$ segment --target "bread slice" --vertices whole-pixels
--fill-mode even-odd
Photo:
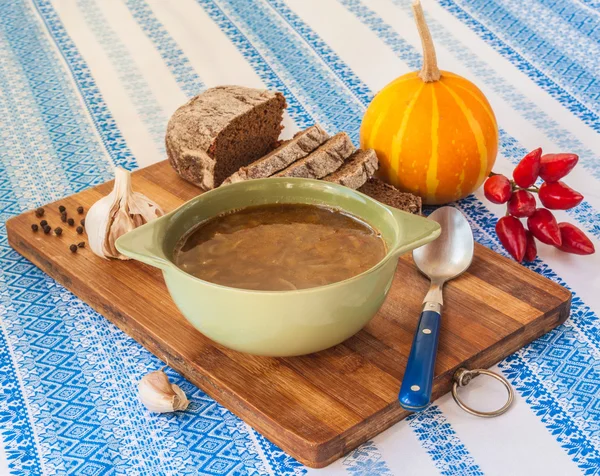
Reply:
[[[236,86],[219,86],[207,90],[190,100],[175,111],[168,124],[166,136],[166,151],[171,165],[181,177],[205,190],[214,188],[240,168],[249,164],[277,147],[283,113],[286,103],[284,96],[279,92]]]
[[[387,205],[415,214],[421,214],[422,203],[421,198],[410,193],[401,192],[393,186],[383,182],[376,178],[371,178],[357,190]]]
[[[342,166],[345,160],[353,153],[355,149],[349,137],[344,131],[337,134],[311,153],[306,157],[297,161],[285,169],[272,176],[275,177],[294,177],[320,179],[332,173]]]
[[[314,125],[298,133],[290,140],[285,142],[276,149],[259,159],[245,167],[241,168],[236,172],[225,180],[223,184],[233,183],[248,180],[268,177],[284,169],[294,162],[307,156],[331,137],[318,125]]]
[[[323,180],[340,184],[353,189],[357,189],[363,185],[375,172],[379,167],[378,159],[373,149],[361,150],[354,152],[346,162],[335,172],[324,177]]]

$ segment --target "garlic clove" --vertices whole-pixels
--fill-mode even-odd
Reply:
[[[130,259],[119,253],[115,246],[116,240],[124,234],[164,214],[158,205],[140,193],[132,192],[130,172],[116,167],[114,188],[110,194],[95,203],[88,212],[85,226],[90,248],[96,254],[104,258],[116,258],[124,260]]]
[[[190,403],[182,389],[176,384],[171,384],[171,386],[176,395],[173,401],[173,406],[175,411],[181,411],[186,410]]]
[[[115,246],[116,238],[117,238],[131,231],[136,227],[129,215],[123,208],[119,208],[116,213],[110,225],[110,230],[107,234],[104,244],[104,251],[109,256],[123,260],[128,260],[129,258],[119,253]]]
[[[135,216],[140,216],[144,220],[144,224],[164,214],[158,205],[140,192],[134,192],[132,198],[130,205],[131,214]]]
[[[89,209],[85,219],[85,230],[88,237],[88,243],[91,250],[97,255],[105,259],[108,259],[104,251],[104,244],[106,237],[106,231],[110,217],[109,215],[114,194],[112,193],[98,201]]]
[[[189,401],[180,387],[175,384],[171,384],[167,376],[162,369],[149,373],[142,378],[138,385],[139,395],[141,402],[145,405],[148,410],[158,413],[164,413],[184,410],[189,406]]]

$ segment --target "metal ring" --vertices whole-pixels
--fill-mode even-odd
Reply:
[[[453,379],[452,394],[453,398],[459,407],[472,415],[487,418],[495,417],[504,414],[514,401],[514,391],[508,381],[502,376],[488,370],[482,369],[469,370],[461,368],[456,371]],[[488,412],[479,411],[471,408],[462,402],[458,395],[458,387],[465,387],[472,379],[472,378],[481,374],[487,375],[494,378],[502,383],[508,392],[508,400],[500,409]]]

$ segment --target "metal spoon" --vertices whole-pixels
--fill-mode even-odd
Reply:
[[[441,224],[441,235],[436,240],[413,251],[413,258],[419,270],[431,280],[431,286],[423,302],[423,308],[417,330],[415,334],[399,394],[400,405],[406,410],[415,411],[421,410],[429,404],[431,397],[439,331],[441,322],[442,296],[442,287],[445,282],[456,277],[465,271],[471,264],[474,251],[473,235],[469,223],[461,212],[451,207],[441,207],[428,216]]]

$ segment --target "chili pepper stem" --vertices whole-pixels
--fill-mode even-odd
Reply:
[[[535,186],[524,188],[517,185],[514,181],[515,180],[510,180],[511,188],[512,192],[523,190],[534,193],[539,193],[539,187]],[[500,175],[498,174],[493,174],[496,175]]]

